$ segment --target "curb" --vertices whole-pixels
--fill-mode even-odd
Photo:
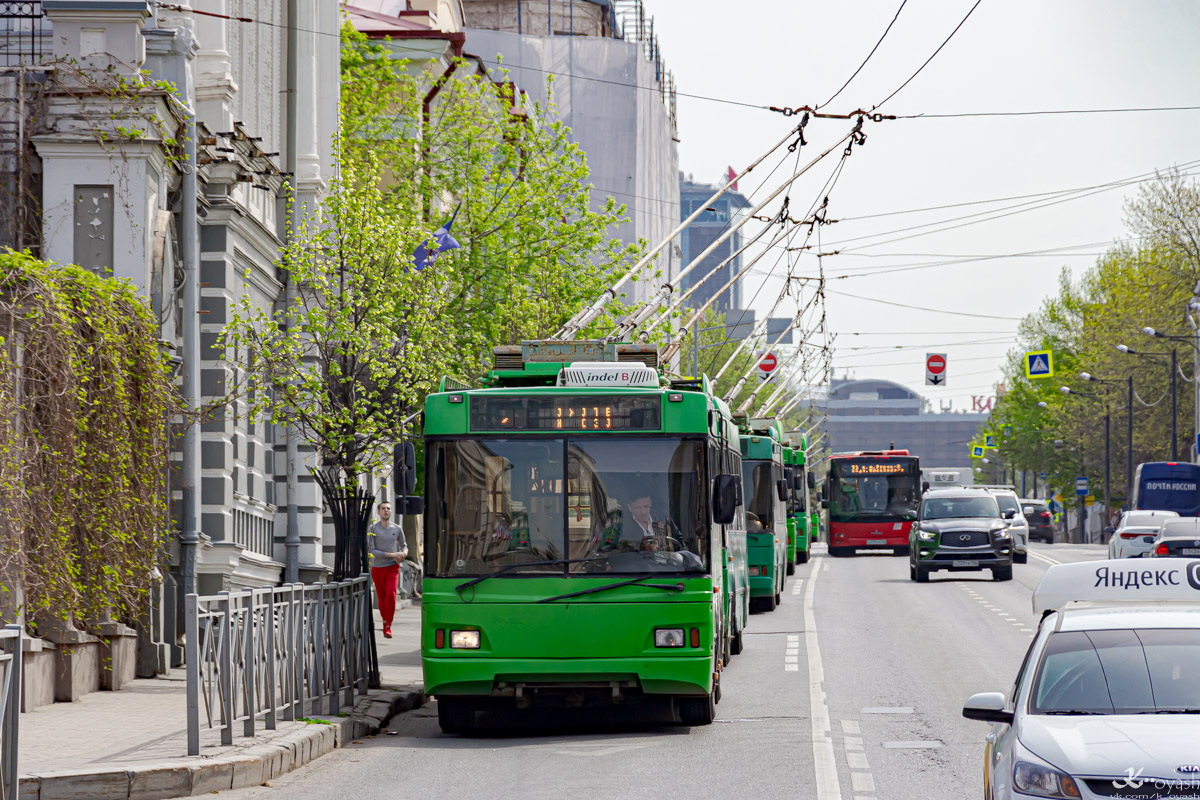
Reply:
[[[19,800],[78,800],[82,798],[100,798],[118,800],[165,800],[261,785],[364,736],[376,735],[395,715],[421,707],[427,701],[421,689],[373,691],[358,699],[351,716],[312,724],[263,744],[252,746],[236,754],[213,757],[192,757],[152,764],[91,770],[52,771],[20,776]]]

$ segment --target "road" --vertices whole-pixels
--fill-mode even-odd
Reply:
[[[744,652],[726,669],[717,723],[705,728],[680,728],[645,713],[582,712],[540,713],[517,722],[482,716],[482,734],[472,739],[441,735],[433,705],[393,721],[393,732],[340,750],[267,786],[228,794],[235,799],[281,796],[296,800],[352,797],[356,799],[564,798],[581,792],[596,798],[752,797],[827,800],[959,800],[980,796],[984,725],[961,718],[961,703],[974,692],[1009,689],[1037,625],[1030,604],[1031,593],[1050,563],[1105,558],[1105,548],[1085,545],[1034,545],[1028,565],[1016,565],[1012,582],[992,583],[989,573],[935,574],[928,585],[909,581],[906,559],[880,554],[832,559],[821,550],[789,580],[784,602],[774,613],[753,616]]]

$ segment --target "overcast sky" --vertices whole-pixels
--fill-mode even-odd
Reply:
[[[942,232],[952,219],[1029,202],[1012,201],[856,220],[852,217],[1093,186],[1200,160],[1200,112],[1174,112],[884,121],[867,125],[868,142],[853,152],[831,193],[828,216],[846,220],[821,230],[822,250],[846,250],[823,260],[828,282],[827,319],[836,335],[835,372],[896,380],[958,410],[970,409],[972,395],[991,394],[1019,320],[1054,290],[1061,267],[1084,270],[1109,243],[1127,237],[1121,206],[1133,185]],[[1189,0],[984,0],[930,66],[881,109],[894,114],[982,112],[1200,105],[1200,3]],[[895,14],[901,0],[740,0],[645,0],[654,17],[664,56],[681,92],[764,105],[823,104],[861,63]],[[797,122],[768,111],[683,96],[679,97],[680,168],[705,181],[718,181],[727,165],[742,169]],[[841,112],[877,104],[908,78],[959,23],[975,0],[909,0],[889,34],[863,71],[826,110]],[[771,255],[761,259],[742,293],[764,315],[779,294],[787,264]],[[797,182],[791,192],[793,217],[809,209],[838,162],[832,155]],[[811,121],[802,158],[809,160],[850,129],[843,120]],[[948,353],[948,387],[923,387],[925,352]],[[954,257],[1013,254],[1053,249],[1059,252],[897,271],[897,267],[950,260]],[[773,156],[739,186],[744,193],[754,189],[779,159]],[[796,264],[795,275],[817,275],[817,258],[805,255]],[[794,300],[787,298],[778,316],[794,314]],[[955,312],[951,314],[900,307],[891,303]],[[861,238],[932,223],[929,227]]]

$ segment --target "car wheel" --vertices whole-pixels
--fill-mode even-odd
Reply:
[[[914,564],[910,561],[909,568],[910,576],[910,580],[915,581],[916,579],[916,568]]]
[[[899,547],[896,547],[892,549],[894,555],[901,556],[908,556],[910,551],[909,546],[903,546]]]
[[[930,571],[918,564],[914,569],[916,582],[921,583],[925,583],[929,582],[930,576]]]
[[[991,569],[994,581],[1008,581],[1012,579],[1013,572],[1012,565],[1004,567],[992,567]]]
[[[1013,562],[1017,564],[1024,564],[1028,562],[1028,553],[1018,553],[1014,552],[1013,557]]]

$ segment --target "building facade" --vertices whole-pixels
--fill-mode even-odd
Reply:
[[[679,178],[680,190],[680,222],[703,206],[703,213],[684,230],[681,236],[681,263],[685,266],[689,264],[735,223],[739,215],[749,208],[747,199],[735,190],[728,191],[710,204],[708,199],[719,190],[719,186],[695,182],[681,173]],[[715,269],[742,247],[741,231],[736,231],[681,280],[685,292],[698,286],[688,299],[688,305],[697,309],[721,292],[711,307],[721,313],[742,308],[741,280],[734,277],[742,270],[742,259],[739,254],[719,269]]]
[[[678,160],[674,81],[663,60],[651,18],[647,17],[641,0],[555,0],[551,3],[522,0],[463,0],[467,53],[479,58],[496,80],[512,80],[536,101],[542,101],[548,78],[552,78],[551,95],[557,115],[571,128],[573,139],[586,154],[592,182],[591,199],[593,209],[602,208],[610,197],[626,208],[628,221],[613,232],[629,245],[643,240],[652,246],[665,239],[679,222]],[[673,277],[679,270],[680,254],[677,242],[664,250],[625,293],[633,301],[645,299],[659,283]]]
[[[830,452],[834,453],[867,450],[906,449],[920,458],[923,467],[972,467],[969,447],[987,421],[988,415],[976,413],[927,413],[921,396],[904,386],[887,380],[864,379],[860,380],[833,380],[828,393],[826,427]]]

